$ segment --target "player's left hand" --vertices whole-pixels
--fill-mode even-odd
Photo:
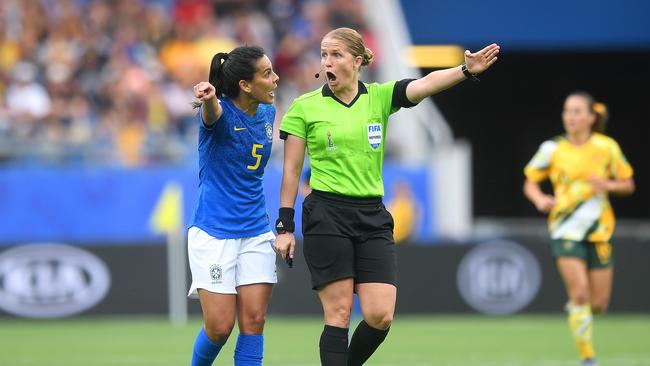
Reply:
[[[465,50],[464,56],[468,71],[473,74],[479,74],[483,72],[489,68],[496,60],[500,50],[500,46],[494,43],[472,54],[469,50]]]
[[[592,176],[588,178],[588,180],[591,184],[592,185],[595,192],[598,193],[606,192],[610,191],[610,186],[611,180],[600,177],[594,176]]]

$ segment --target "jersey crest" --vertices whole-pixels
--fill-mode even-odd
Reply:
[[[269,142],[273,141],[272,140],[273,130],[273,126],[269,123],[268,122],[265,124],[265,128],[266,136]]]
[[[381,144],[382,140],[382,124],[378,123],[367,124],[367,136],[368,142],[373,149],[377,150]]]

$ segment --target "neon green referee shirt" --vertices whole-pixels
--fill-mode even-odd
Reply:
[[[376,83],[368,84],[359,82],[359,90],[355,99],[348,106],[338,99],[326,84],[321,88],[298,97],[293,103],[282,119],[280,131],[306,140],[311,168],[310,184],[312,189],[355,197],[380,197],[384,195],[382,175],[386,126],[389,116],[400,108],[392,106],[393,90],[396,82],[393,81],[381,84]]]

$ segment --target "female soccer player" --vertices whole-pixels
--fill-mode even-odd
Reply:
[[[544,142],[525,169],[524,193],[541,213],[549,213],[548,221],[553,254],[556,258],[557,267],[567,290],[569,301],[566,307],[569,325],[577,346],[583,366],[597,366],[592,341],[592,313],[604,312],[608,307],[612,286],[612,247],[609,242],[615,226],[613,210],[608,200],[608,194],[631,194],[634,190],[633,171],[615,140],[603,134],[608,115],[605,105],[596,102],[590,94],[583,92],[574,92],[566,98],[562,118],[566,134]],[[547,178],[552,181],[554,196],[545,194],[538,184]]]
[[[372,63],[373,55],[357,31],[347,28],[338,28],[328,33],[321,41],[321,64],[328,82],[321,88],[297,98],[284,116],[281,126],[281,137],[285,139],[283,175],[281,188],[279,218],[276,222],[277,233],[276,250],[285,257],[293,258],[295,247],[293,210],[306,146],[312,171],[310,182],[312,192],[303,203],[304,256],[311,274],[312,286],[317,292],[323,307],[325,325],[320,340],[320,356],[322,365],[361,365],[370,357],[386,336],[393,318],[396,298],[396,264],[392,217],[383,204],[382,164],[388,117],[402,107],[413,107],[423,99],[484,71],[496,61],[500,46],[493,44],[476,53],[465,52],[465,65],[433,72],[422,78],[369,84],[359,81],[360,68]],[[358,294],[364,319],[355,331],[348,348],[348,330],[354,291]]]
[[[200,124],[199,137],[199,194],[188,232],[188,250],[192,281],[189,297],[199,297],[205,323],[195,341],[191,366],[211,365],[230,334],[237,315],[240,334],[235,349],[235,365],[261,365],[263,354],[263,332],[265,315],[273,284],[277,282],[275,267],[274,236],[269,225],[262,182],[264,170],[270,154],[275,110],[273,103],[278,77],[273,71],[271,61],[260,47],[239,47],[228,53],[217,53],[212,60],[208,82],[201,82],[193,87],[200,111],[197,117]]]

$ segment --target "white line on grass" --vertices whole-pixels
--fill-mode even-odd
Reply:
[[[577,359],[575,361],[559,360],[516,361],[512,360],[494,361],[474,361],[458,363],[454,362],[447,362],[443,363],[437,362],[420,362],[416,363],[408,362],[409,366],[575,366],[580,363]],[[626,366],[646,366],[650,365],[650,359],[630,358],[600,358],[599,362],[607,365]],[[285,363],[286,366],[318,366],[318,363]],[[389,363],[381,362],[382,363],[373,362],[372,366],[397,366],[393,363]]]

